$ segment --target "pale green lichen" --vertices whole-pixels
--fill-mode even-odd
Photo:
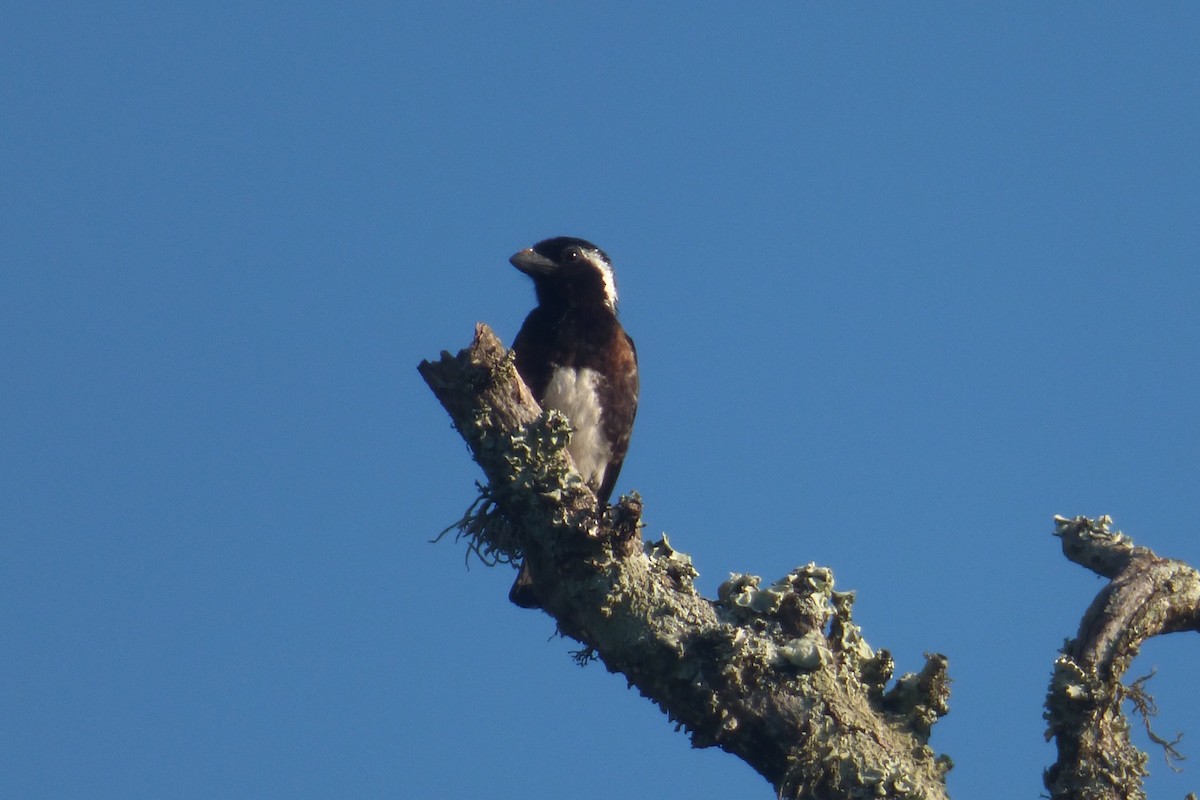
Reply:
[[[664,532],[659,541],[645,544],[644,549],[645,554],[649,559],[653,568],[660,570],[670,578],[678,590],[691,590],[695,580],[699,575],[690,556],[674,549],[670,544],[667,536]]]
[[[789,641],[779,648],[779,655],[789,663],[804,670],[810,671],[829,664],[834,660],[823,636],[814,631]]]
[[[1053,519],[1055,526],[1054,535],[1062,537],[1070,528],[1079,527],[1088,538],[1131,549],[1134,545],[1132,539],[1121,531],[1111,529],[1114,520],[1108,515],[1102,515],[1093,520],[1083,516],[1068,518],[1056,514]]]
[[[508,437],[501,455],[510,467],[509,473],[512,487],[515,491],[533,491],[539,493],[558,490],[565,486],[582,484],[582,478],[572,469],[564,475],[565,460],[563,454],[570,440],[572,430],[566,417],[556,410],[550,410]]]
[[[847,657],[855,668],[875,657],[875,653],[862,636],[860,627],[853,622],[851,612],[856,596],[853,591],[841,592],[832,590],[830,598],[835,613],[830,628],[830,639],[832,646]]]
[[[487,566],[503,563],[511,563],[520,557],[521,553],[512,525],[495,503],[488,487],[477,484],[478,494],[461,519],[442,530],[433,541],[440,541],[450,530],[456,530],[455,541],[467,539],[466,560],[473,555]]]
[[[539,497],[550,501],[554,509],[553,523],[564,526],[579,524],[593,530],[596,526],[596,521],[579,519],[570,501],[587,490],[581,475],[573,469],[566,451],[572,431],[569,421],[559,411],[550,410],[510,434],[495,434],[491,409],[484,407],[473,416],[471,424],[477,431],[475,438],[480,455],[505,461],[509,469],[500,471],[507,479],[479,489],[480,493],[459,521],[441,532],[439,539],[452,529],[457,530],[456,539],[468,540],[467,556],[474,555],[487,565],[513,562],[523,555],[513,524],[500,509],[497,498],[502,495],[509,498]]]
[[[799,604],[805,617],[824,620],[830,615],[829,601],[833,584],[832,571],[810,563],[791,572],[765,589],[761,588],[761,577],[748,574],[734,573],[718,588],[718,600],[731,609],[751,615],[770,616],[779,612],[786,598],[794,598]]]
[[[793,777],[786,782],[789,789],[786,796],[820,797],[833,795],[852,798],[889,798],[911,800],[922,798],[945,798],[944,777],[951,765],[947,758],[933,758],[931,753],[921,759],[929,758],[926,767],[917,766],[908,757],[902,738],[893,741],[888,733],[879,731],[864,742],[854,735],[846,738],[843,726],[827,717],[813,731],[811,761],[797,761],[791,771]],[[872,745],[894,746],[900,748],[895,752],[881,751]]]
[[[730,578],[718,587],[718,600],[732,608],[759,615],[769,615],[778,610],[781,601],[789,587],[778,581],[766,590],[760,589],[761,578],[755,575],[731,573]]]
[[[919,673],[908,673],[901,677],[884,696],[880,704],[882,708],[894,715],[922,743],[927,742],[933,725],[949,711],[948,701],[949,693],[948,660],[942,654],[926,654],[926,664]]]
[[[1094,677],[1088,676],[1076,661],[1068,655],[1061,654],[1054,661],[1050,687],[1052,695],[1059,695],[1065,699],[1080,702],[1089,700],[1093,693],[1088,687],[1096,682]]]

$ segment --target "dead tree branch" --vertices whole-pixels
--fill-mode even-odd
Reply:
[[[832,571],[809,563],[765,588],[757,576],[735,575],[721,587],[716,602],[696,594],[691,560],[663,540],[642,545],[639,499],[627,497],[605,515],[597,514],[595,497],[575,471],[565,448],[571,429],[561,414],[542,412],[519,377],[509,355],[488,327],[479,325],[470,348],[418,366],[420,372],[446,410],[488,479],[484,507],[460,525],[475,549],[501,561],[524,558],[543,606],[563,633],[583,643],[585,655],[596,654],[610,671],[620,672],[689,734],[696,747],[717,746],[745,760],[787,798],[944,798],[949,759],[936,756],[927,744],[932,725],[947,711],[948,681],[945,657],[932,654],[920,674],[904,676],[889,689],[894,663],[886,650],[872,651],[851,618],[853,593],[835,591]]]
[[[1046,703],[1047,735],[1056,739],[1059,760],[1045,772],[1045,783],[1054,800],[1069,798],[1137,800],[1145,797],[1141,782],[1146,773],[1146,756],[1131,745],[1129,723],[1121,709],[1121,702],[1129,698],[1142,708],[1149,708],[1142,686],[1127,687],[1120,681],[1144,641],[1159,634],[1200,630],[1200,574],[1187,564],[1160,557],[1147,548],[1137,546],[1119,531],[1110,530],[1111,519],[1056,518],[1056,532],[1067,558],[1109,579],[1082,619],[1077,637],[1067,641],[1055,663]]]

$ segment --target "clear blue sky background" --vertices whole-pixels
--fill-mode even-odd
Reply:
[[[8,798],[771,797],[768,785],[732,756],[692,749],[662,714],[598,665],[577,668],[548,618],[507,604],[511,569],[465,568],[463,547],[428,542],[469,505],[479,473],[415,369],[418,360],[467,345],[477,320],[511,340],[534,299],[506,257],[546,235],[583,235],[610,252],[644,374],[641,412],[619,490],[642,492],[648,529],[693,555],[708,595],[733,570],[775,578],[810,560],[834,567],[840,588],[855,589],[867,639],[913,670],[926,650],[949,655],[954,696],[932,744],[956,760],[950,788],[958,798],[1036,797],[1053,749],[1043,741],[1041,705],[1054,654],[1102,584],[1060,556],[1051,515],[1108,514],[1138,541],[1198,565],[1200,294],[1200,11],[1195,4],[705,4],[73,4],[13,5],[0,17],[0,796]],[[1133,672],[1157,667],[1161,733],[1189,732],[1183,751],[1200,758],[1194,640],[1154,641]],[[1151,796],[1179,796],[1199,783],[1195,766],[1177,778],[1154,755]]]

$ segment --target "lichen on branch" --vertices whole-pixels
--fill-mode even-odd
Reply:
[[[1185,563],[1159,557],[1148,548],[1136,546],[1128,536],[1112,528],[1112,519],[1102,516],[1096,519],[1055,517],[1055,535],[1061,539],[1065,557],[1110,580],[1085,613],[1076,636],[1066,642],[1055,662],[1046,701],[1047,738],[1055,740],[1059,759],[1045,772],[1044,781],[1054,800],[1118,798],[1134,800],[1145,797],[1142,785],[1148,759],[1130,741],[1130,724],[1121,707],[1127,699],[1144,712],[1154,707],[1140,681],[1125,686],[1121,680],[1145,640],[1164,633],[1200,630],[1200,573]]]
[[[935,755],[927,744],[932,724],[947,712],[948,682],[945,657],[932,654],[919,674],[903,676],[889,688],[894,664],[886,650],[873,651],[852,618],[853,593],[835,591],[833,571],[809,563],[766,587],[756,576],[734,575],[721,588],[717,601],[703,598],[694,589],[696,573],[689,558],[663,539],[643,545],[640,497],[627,497],[602,513],[565,452],[570,420],[541,410],[515,370],[511,357],[487,326],[479,325],[470,348],[418,366],[487,477],[486,501],[460,524],[476,550],[496,561],[524,560],[545,610],[565,634],[583,643],[587,660],[595,655],[661,708],[700,747],[717,746],[742,758],[788,798],[944,798],[949,759]]]

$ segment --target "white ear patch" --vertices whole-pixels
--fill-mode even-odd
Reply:
[[[575,369],[558,367],[554,371],[544,396],[543,407],[558,410],[568,418],[573,430],[568,448],[576,467],[588,485],[595,491],[600,485],[613,454],[602,429],[602,412],[596,389],[600,375],[592,369]]]
[[[617,302],[617,294],[613,270],[604,256],[599,251],[588,249],[582,249],[583,256],[601,273],[603,283],[606,303],[610,309],[615,310]]]

